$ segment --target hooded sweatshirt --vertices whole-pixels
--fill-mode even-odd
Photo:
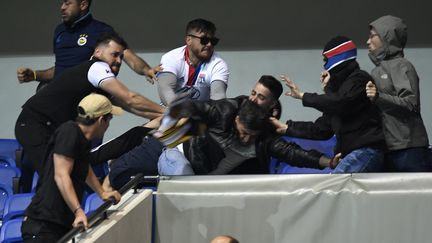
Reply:
[[[380,108],[382,115],[384,136],[389,150],[397,150],[416,147],[423,147],[429,145],[427,133],[420,112],[419,78],[414,67],[404,56],[403,49],[407,41],[407,27],[400,18],[392,16],[384,16],[370,23],[370,27],[375,29],[383,44],[383,47],[369,53],[369,57],[376,66],[371,73],[374,79],[378,92],[378,96],[374,103]]]

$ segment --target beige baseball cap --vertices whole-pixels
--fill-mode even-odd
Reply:
[[[93,93],[88,95],[81,100],[78,106],[78,116],[82,118],[89,119],[93,119],[110,113],[114,115],[121,115],[123,112],[122,108],[113,105],[108,98],[100,94]]]

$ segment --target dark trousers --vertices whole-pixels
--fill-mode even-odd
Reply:
[[[431,172],[432,170],[430,151],[427,147],[417,147],[392,151],[391,151],[386,154],[386,158],[391,167],[390,170],[397,172]]]
[[[28,218],[25,218],[22,224],[21,228],[22,238],[25,243],[41,243],[56,242],[67,233],[70,229],[64,227],[64,226],[49,222],[45,221]]]
[[[29,192],[31,191],[33,175],[35,171],[38,171],[43,159],[44,159],[45,154],[49,140],[55,129],[51,122],[41,117],[36,115],[29,110],[23,109],[17,120],[15,127],[15,134],[16,138],[23,148],[21,168],[20,191],[25,192]]]

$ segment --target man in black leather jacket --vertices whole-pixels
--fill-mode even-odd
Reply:
[[[247,174],[268,173],[270,157],[271,156],[296,166],[318,168],[329,166],[331,160],[315,150],[306,151],[300,148],[297,144],[283,140],[275,132],[269,121],[270,114],[267,109],[261,107],[244,96],[240,96],[236,98],[202,102],[185,101],[170,107],[170,115],[175,118],[182,117],[189,117],[207,125],[207,129],[202,137],[193,138],[185,150],[185,154],[192,166],[196,174]],[[248,160],[255,157],[257,160]]]

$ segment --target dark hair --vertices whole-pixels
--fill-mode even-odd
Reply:
[[[240,122],[244,125],[246,129],[253,131],[262,131],[267,130],[270,126],[269,120],[270,114],[267,110],[252,101],[246,100],[240,108],[238,114]]]
[[[96,43],[96,47],[100,46],[101,45],[106,45],[111,41],[113,41],[122,46],[123,46],[124,49],[128,49],[128,45],[126,41],[117,33],[115,32],[104,32],[99,38]]]
[[[186,30],[186,34],[187,36],[190,32],[190,31],[194,30],[198,32],[203,32],[210,35],[214,36],[216,32],[216,28],[214,24],[211,22],[207,20],[199,18],[200,19],[195,19],[190,21],[187,25]]]
[[[270,75],[264,75],[257,81],[261,84],[268,89],[272,94],[274,99],[277,100],[278,100],[283,91],[283,87],[280,81],[278,80],[274,77]]]

